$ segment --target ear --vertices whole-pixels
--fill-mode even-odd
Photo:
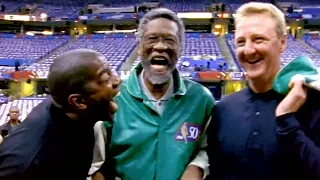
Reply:
[[[142,49],[143,49],[141,42],[141,40],[138,45],[138,56],[142,56],[143,52],[142,54],[143,51]]]
[[[287,35],[283,35],[280,40],[280,44],[281,42],[280,47],[280,51],[282,54],[285,50],[287,45]]]
[[[80,94],[71,94],[70,96],[69,94],[68,100],[69,104],[74,108],[79,110],[83,110],[87,108],[87,104],[86,106],[85,101],[83,98]]]

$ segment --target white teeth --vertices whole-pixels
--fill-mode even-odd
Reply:
[[[163,65],[152,65],[153,69],[157,70],[161,70],[166,67]]]
[[[156,60],[165,60],[165,58],[161,57],[157,57],[152,59]]]
[[[263,59],[258,59],[254,60],[247,60],[247,62],[251,64],[252,63],[253,64],[261,61]]]

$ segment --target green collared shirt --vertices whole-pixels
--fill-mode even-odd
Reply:
[[[174,70],[172,74],[173,82],[173,93],[167,101],[162,114],[158,110],[149,100],[139,82],[139,75],[142,71],[142,66],[139,64],[131,73],[128,79],[123,82],[120,88],[120,94],[116,99],[119,109],[115,116],[114,124],[112,133],[110,149],[116,165],[116,170],[117,176],[124,180],[134,179],[147,180],[153,179],[158,180],[172,180],[179,179],[187,166],[195,157],[199,151],[201,145],[200,140],[212,111],[214,104],[214,100],[209,90],[203,86],[195,82],[182,78],[177,70]]]

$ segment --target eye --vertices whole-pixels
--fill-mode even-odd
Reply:
[[[245,41],[244,40],[240,40],[236,42],[236,45],[239,47],[243,46],[244,44],[245,46]]]
[[[153,42],[158,40],[158,37],[154,36],[150,36],[145,39],[148,41],[149,41]]]
[[[258,38],[255,38],[254,42],[257,43],[262,43],[264,40],[264,38],[260,37],[256,37]]]
[[[111,77],[108,73],[104,73],[101,77],[101,82],[103,82],[107,84],[109,84]]]
[[[174,38],[168,37],[164,39],[167,41],[171,41],[172,42],[176,40],[172,39]]]

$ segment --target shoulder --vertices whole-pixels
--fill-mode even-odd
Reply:
[[[34,123],[36,123],[38,127],[39,126],[46,124],[47,120],[51,118],[51,111],[52,101],[51,97],[48,97],[48,98],[42,101],[42,102],[32,109],[32,111],[31,111],[23,122],[23,124],[26,124],[31,125]]]
[[[248,89],[246,88],[239,91],[226,96],[221,99],[217,105],[217,108],[221,108],[234,106],[235,105],[239,106],[239,104],[245,103],[248,98],[247,91],[248,93]]]
[[[194,96],[196,95],[197,98],[207,99],[208,100],[214,102],[214,98],[212,94],[209,89],[197,82],[184,78],[182,78],[183,81],[185,85],[187,92],[187,94]]]
[[[6,122],[0,126],[0,130],[3,130],[8,129],[8,123]]]

